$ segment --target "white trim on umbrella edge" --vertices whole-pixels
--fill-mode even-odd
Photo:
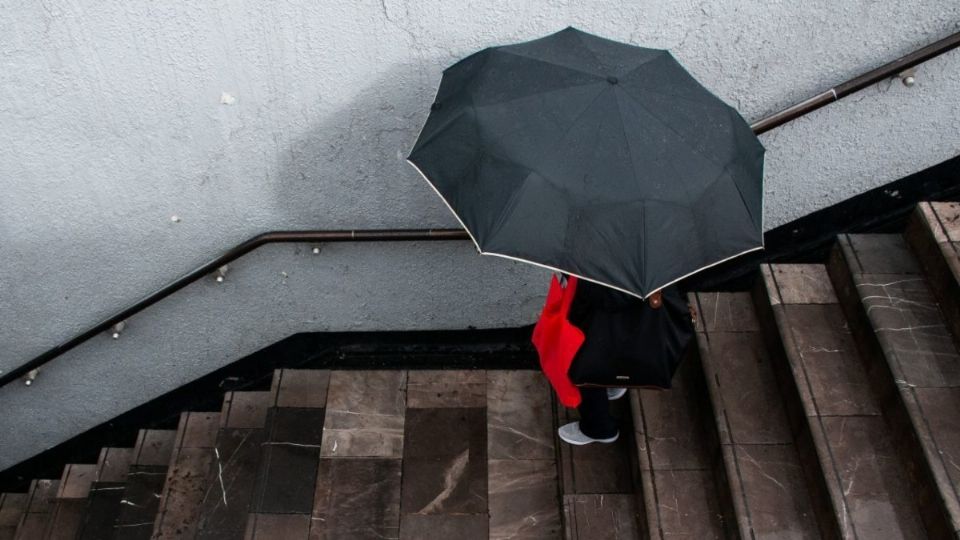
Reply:
[[[762,231],[761,234],[761,246],[754,247],[697,269],[658,287],[646,295],[642,296],[619,287],[569,271],[521,258],[503,254],[483,251],[476,239],[457,213],[436,187],[415,163],[410,160],[406,159],[440,198],[467,233],[480,254],[494,256],[525,263],[558,272],[569,274],[600,285],[605,286],[644,300],[661,289],[703,270],[717,265],[750,252],[764,249]]]

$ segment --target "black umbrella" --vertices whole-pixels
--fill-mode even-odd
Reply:
[[[667,51],[631,46],[569,28],[527,43],[483,49],[446,69],[430,114],[408,159],[436,190],[470,234],[481,253],[510,258],[568,273],[642,297],[693,273],[762,246],[762,185],[763,147],[740,114],[698,83]]]

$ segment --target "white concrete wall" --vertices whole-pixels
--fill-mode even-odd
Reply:
[[[444,66],[479,48],[537,37],[571,25],[612,38],[671,50],[703,83],[754,120],[959,29],[960,1],[793,1],[464,1],[419,0],[188,2],[184,1],[0,0],[0,370],[11,368],[70,337],[239,242],[266,230],[456,226],[443,205],[403,159],[419,131]],[[295,331],[517,326],[532,322],[547,284],[543,271],[477,257],[467,244],[335,246],[314,258],[306,245],[265,248],[241,261],[225,286],[204,283],[189,288],[131,321],[131,329],[119,342],[99,338],[63,356],[43,372],[35,387],[11,386],[0,391],[0,469]],[[960,154],[960,52],[952,52],[921,67],[914,88],[885,82],[762,137],[767,153],[765,223],[770,228]],[[224,92],[236,101],[222,104]]]

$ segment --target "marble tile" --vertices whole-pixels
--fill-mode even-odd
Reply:
[[[739,333],[722,332],[709,335],[710,364],[715,372],[707,374],[708,383],[717,384],[729,430],[720,434],[722,443],[788,443],[793,440],[769,356],[759,332]]]
[[[541,372],[530,370],[489,370],[487,374],[487,392],[486,401],[487,411],[488,455],[490,459],[555,459],[555,443],[550,386]]]
[[[847,238],[860,264],[865,272],[874,273],[909,274],[919,274],[921,271],[905,240],[901,235],[883,234],[848,234]]]
[[[319,446],[322,440],[325,417],[325,410],[321,408],[271,408],[268,413],[266,427],[268,441],[278,443],[291,443],[306,446]]]
[[[810,498],[795,448],[791,445],[747,445],[737,444],[735,448],[737,464],[750,514],[753,531],[757,538],[793,538],[797,539],[820,538]]]
[[[331,373],[321,453],[323,457],[400,457],[403,453],[403,443],[406,371],[335,371]]]
[[[419,540],[431,538],[465,540],[486,540],[493,537],[488,537],[488,516],[484,514],[459,514],[455,515],[445,514],[435,515],[403,514],[401,518],[400,533],[400,540]]]
[[[323,431],[324,408],[271,408],[268,413],[267,424],[267,439],[262,446],[252,511],[266,514],[281,513],[296,513],[309,514],[312,508],[318,462]]]
[[[275,398],[272,392],[262,391],[251,391],[249,392],[230,392],[226,394],[224,401],[225,414],[222,419],[226,428],[251,429],[262,428],[266,419],[267,410],[273,403]]]
[[[798,358],[805,372],[805,380],[798,380],[798,384],[808,384],[819,415],[880,415],[880,408],[875,398],[868,378],[855,343],[846,323],[842,310],[838,304],[786,305],[782,307],[796,349],[794,358]]]
[[[104,482],[123,482],[133,460],[133,448],[111,448],[103,448],[98,464],[98,472],[97,481]]]
[[[634,444],[633,425],[630,419],[630,399],[624,398],[610,403],[610,413],[619,420],[620,436],[615,443],[607,444],[589,444],[581,447],[559,442],[561,477],[564,493],[630,493],[634,491],[634,475],[636,468],[630,461],[630,447]],[[558,425],[581,419],[576,409],[568,409],[558,404]]]
[[[621,435],[614,443],[576,446],[558,442],[563,489],[563,493],[629,493],[635,490],[633,476],[635,469],[631,462],[630,454],[634,439],[631,435],[633,431],[628,398],[611,402],[610,409],[612,415],[619,420]],[[579,420],[579,415],[576,409],[567,409],[558,404],[558,424],[562,425],[569,422]]]
[[[319,408],[325,408],[330,377],[330,371],[309,369],[302,370],[290,369],[283,369],[277,378],[276,401],[276,407]]]
[[[28,495],[24,493],[0,493],[0,529],[7,527],[16,527],[22,515],[26,509],[28,501]]]
[[[731,331],[738,332],[759,330],[759,324],[756,318],[752,301],[749,293],[737,293],[710,292],[706,293],[697,293],[699,318],[703,328],[708,332],[722,332]]]
[[[939,223],[941,224],[948,239],[952,242],[960,242],[960,203],[956,202],[932,202],[931,206],[938,218]]]
[[[153,539],[158,540],[187,537],[191,537],[195,532],[204,495],[212,482],[218,481],[214,472],[215,464],[215,456],[212,448],[181,448],[175,458],[167,477],[160,512],[157,520],[158,526]]]
[[[97,464],[69,464],[65,467],[64,476],[57,498],[84,498],[88,495],[91,484],[96,478],[97,470]]]
[[[402,513],[437,514],[473,514],[485,511],[487,504],[487,463],[466,450],[460,455],[448,458],[404,458],[403,464]]]
[[[831,449],[831,453],[841,485],[842,494],[849,513],[849,533],[865,538],[920,538],[924,536],[924,530],[913,494],[900,466],[900,462],[890,441],[884,421],[881,417],[824,417],[822,421]]]
[[[140,465],[150,465],[165,466],[169,464],[176,436],[176,432],[172,430],[153,430],[149,429],[140,431],[138,441],[135,450],[135,454],[134,463]]]
[[[404,458],[447,458],[459,455],[469,449],[472,455],[486,457],[487,438],[486,433],[486,408],[435,408],[433,409],[407,409],[404,436],[405,441]]]
[[[403,496],[401,507],[403,513],[430,514],[466,513],[471,514],[486,512],[487,506],[487,445],[486,410],[479,408],[466,409],[408,409],[404,437],[406,444],[403,461]]]
[[[945,469],[955,492],[960,490],[960,414],[960,388],[914,388],[915,395],[924,419],[928,426],[937,450],[942,457]]]
[[[718,496],[712,470],[670,470],[670,471],[653,471],[657,495],[657,511],[664,537],[669,538],[676,537],[698,539],[717,539],[724,538],[722,514],[718,501]]]
[[[945,325],[938,304],[923,279],[912,275],[892,274],[867,274],[856,277],[857,286],[875,332],[903,384],[924,387],[943,387],[960,385],[960,358],[950,332]]]
[[[114,526],[117,516],[117,511],[124,496],[125,484],[121,482],[94,482],[91,486],[86,513],[80,533],[76,540],[102,540],[106,538],[113,538]]]
[[[531,460],[491,459],[489,463],[489,539],[554,539],[558,537],[561,529],[560,508],[558,504],[558,487],[556,466],[554,460]]]
[[[772,276],[777,286],[781,300],[785,304],[837,304],[838,300],[834,292],[830,278],[824,265],[818,264],[777,264],[770,266]]]
[[[483,513],[487,506],[487,468],[486,411],[482,408],[442,408],[438,409],[408,409],[404,437],[406,446],[403,462],[402,512],[407,513],[435,514],[440,513]]]
[[[933,236],[935,242],[940,243],[949,242],[948,238],[932,205],[928,202],[921,202],[917,204],[917,209],[925,222],[927,228]]]
[[[84,521],[88,502],[85,498],[83,499],[69,499],[59,501],[56,508],[47,525],[47,535],[43,540],[76,540]],[[2,525],[0,525],[0,538],[4,538]]]
[[[180,445],[186,448],[211,448],[215,445],[220,422],[220,414],[212,412],[187,412],[186,415],[186,425]]]
[[[486,403],[486,372],[482,370],[412,370],[408,372],[407,389],[407,408],[474,407],[484,407]]]
[[[262,445],[265,440],[265,433],[263,429],[241,429],[227,428],[220,431],[214,453],[213,476],[205,491],[200,510],[200,516],[197,529],[197,539],[219,539],[225,537],[239,537],[244,533],[247,513],[254,491]]]
[[[703,469],[708,467],[708,454],[705,444],[705,438],[700,425],[703,414],[707,414],[699,400],[704,396],[694,395],[689,383],[682,375],[688,365],[682,365],[674,380],[673,388],[669,391],[647,390],[639,390],[642,419],[642,424],[635,425],[635,429],[643,434],[650,461],[650,467],[654,470],[689,469]]]
[[[563,496],[564,511],[566,518],[567,538],[578,538],[594,540],[633,540],[640,538],[639,515],[635,495],[621,494],[580,494]]]
[[[16,539],[39,539],[44,538],[46,529],[49,521],[57,507],[56,495],[60,487],[60,480],[43,479],[32,482],[25,513],[16,530]]]
[[[399,459],[343,458],[323,458],[319,463],[311,523],[310,540],[323,540],[333,538],[370,539],[399,539],[400,514],[401,464]]]
[[[281,514],[251,513],[248,518],[246,532],[244,538],[246,540],[307,540],[310,524],[310,516],[303,514]]]
[[[922,277],[910,274],[886,274],[868,273],[853,277],[870,318],[885,327],[900,325],[924,326],[941,323],[941,316],[937,300]]]
[[[160,500],[167,472],[167,466],[147,465],[133,465],[127,477],[126,485],[117,516],[113,538],[119,539],[150,538],[153,528],[155,517],[158,513]]]

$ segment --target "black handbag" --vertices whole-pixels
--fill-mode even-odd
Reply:
[[[587,312],[581,323],[586,339],[574,359],[568,372],[569,379],[577,386],[668,388],[695,331],[691,311],[684,298],[674,286],[661,291],[660,298],[653,297],[645,301],[608,289],[599,294],[607,295],[616,294],[625,297],[614,302],[606,301],[581,307],[581,312]]]

